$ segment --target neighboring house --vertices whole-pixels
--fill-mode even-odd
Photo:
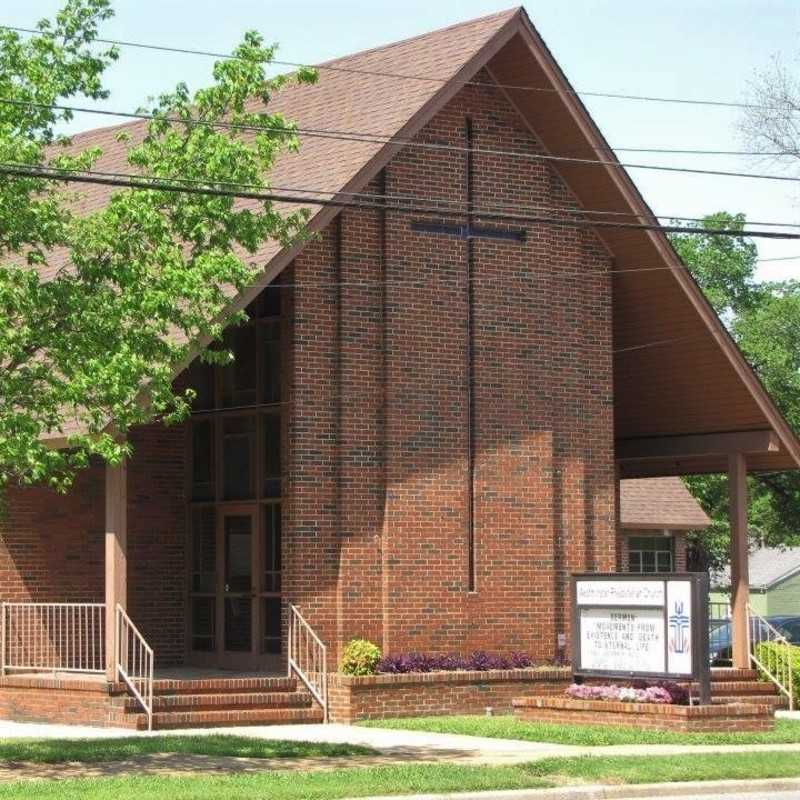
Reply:
[[[749,554],[749,571],[750,603],[754,611],[762,616],[800,616],[800,547],[793,548],[759,548]],[[711,601],[721,603],[728,602],[730,595],[730,570],[727,568],[712,578]]]
[[[263,265],[263,279],[232,303],[249,311],[249,323],[228,333],[236,363],[217,369],[195,362],[175,379],[198,390],[192,419],[173,428],[154,423],[131,432],[133,457],[119,468],[92,464],[65,497],[43,488],[10,489],[0,525],[0,599],[24,604],[6,608],[6,666],[59,668],[62,644],[74,641],[71,669],[98,668],[113,684],[132,634],[118,608],[125,610],[155,653],[156,669],[233,670],[286,675],[290,624],[297,607],[327,648],[327,667],[335,670],[343,645],[354,637],[368,637],[387,652],[527,651],[539,663],[569,653],[571,573],[618,568],[618,480],[728,471],[736,488],[734,508],[743,511],[746,470],[797,469],[800,445],[700,291],[522,9],[514,9],[323,64],[318,85],[286,86],[270,106],[299,124],[301,151],[281,158],[269,178],[274,185],[329,191],[345,203],[354,191],[378,196],[377,208],[314,207],[309,227],[320,235],[291,251],[272,241],[253,257]],[[37,683],[34,700],[0,677],[0,715],[98,721],[109,696],[105,682],[59,703],[65,684],[52,676]],[[75,145],[103,147],[97,170],[125,172],[125,146],[116,127],[74,136]],[[168,718],[168,724],[268,719],[219,711],[216,716]],[[111,188],[82,189],[87,210],[107,203]],[[631,518],[640,530],[675,522],[650,514]],[[434,213],[404,197],[446,199]],[[322,664],[290,666],[319,682]],[[59,602],[57,616],[48,616],[30,601]],[[53,431],[51,446],[65,446],[67,431]],[[488,206],[510,209],[517,219],[490,214]],[[136,140],[145,123],[122,125]],[[295,636],[293,654],[307,655]],[[552,153],[579,159],[551,162]]]
[[[680,478],[674,477],[620,480],[620,529],[618,541],[618,566],[623,571],[648,573],[657,572],[682,572],[686,570],[686,532],[705,529],[712,522]]]

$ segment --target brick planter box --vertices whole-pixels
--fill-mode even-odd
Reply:
[[[571,671],[567,668],[540,669],[499,670],[476,672],[467,671],[391,674],[355,677],[339,674],[329,676],[329,713],[332,721],[346,723],[367,719],[382,719],[401,717],[483,713],[488,706],[499,714],[512,714],[512,700],[524,693],[534,693],[538,695],[561,695],[571,682]]]
[[[515,715],[525,721],[564,724],[599,725],[621,726],[682,732],[770,731],[774,726],[774,708],[765,704],[738,703],[697,706],[664,705],[643,703],[579,700],[562,697],[542,696],[516,697],[513,702]]]

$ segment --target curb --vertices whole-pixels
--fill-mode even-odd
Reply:
[[[800,791],[800,778],[787,778],[783,779],[705,781],[616,785],[590,785],[559,787],[547,789],[502,790],[459,793],[375,796],[359,800],[624,800],[628,798],[665,797],[686,797],[699,798],[706,795],[727,794],[734,795],[747,792],[773,792]]]

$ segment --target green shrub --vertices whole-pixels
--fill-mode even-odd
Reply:
[[[782,680],[785,676],[778,673],[786,671],[786,663],[784,654],[785,646],[767,642],[756,645],[755,652],[757,658],[771,673]],[[791,671],[794,697],[796,704],[800,699],[800,646],[791,646]],[[760,678],[769,680],[763,669],[759,669]]]
[[[375,644],[363,639],[353,639],[346,644],[343,651],[340,666],[340,670],[343,674],[356,676],[375,675],[377,665],[381,658],[381,651]]]

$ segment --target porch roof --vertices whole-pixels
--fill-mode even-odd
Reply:
[[[697,530],[709,527],[711,520],[679,477],[662,477],[645,479],[629,479],[620,481],[620,524],[623,529],[636,530],[659,530],[663,529],[678,530]]]
[[[272,185],[327,191],[334,198],[362,190],[390,160],[480,69],[486,69],[548,152],[612,162],[604,165],[560,162],[551,166],[587,209],[628,214],[643,223],[658,223],[609,146],[521,7],[328,62],[317,86],[287,86],[269,105],[316,135],[301,134],[301,151],[281,157],[271,176]],[[734,436],[765,432],[771,436],[768,447],[745,450],[749,470],[790,469],[800,465],[800,444],[662,232],[629,228],[596,227],[596,232],[614,259],[613,290],[614,400],[617,455],[623,477],[725,471],[729,449],[720,449],[720,442],[735,443]],[[116,139],[120,127],[126,128],[134,141],[144,133],[144,121],[92,131],[74,137],[74,146],[99,145],[104,150],[96,169],[116,172],[125,168],[125,144]],[[255,256],[264,266],[263,279],[230,302],[242,308],[291,261],[298,251],[270,242]],[[89,211],[106,203],[112,188],[94,186],[81,189],[81,207]],[[329,205],[318,209],[310,221],[311,230],[322,230],[337,215],[338,209]],[[646,457],[624,455],[631,444],[648,443]],[[54,446],[64,446],[70,428],[49,435]],[[320,131],[357,131],[366,135],[326,137]],[[688,454],[675,447],[675,442],[695,439]],[[55,254],[48,267],[53,271],[63,264],[64,254]],[[672,446],[658,448],[673,437]]]

